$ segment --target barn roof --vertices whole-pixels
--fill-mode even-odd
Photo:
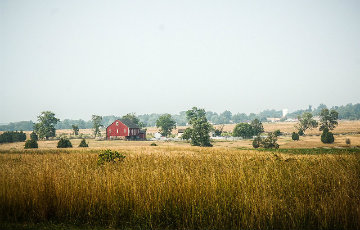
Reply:
[[[135,124],[128,120],[123,119],[119,119],[119,121],[120,121],[129,128],[141,128],[139,126]]]

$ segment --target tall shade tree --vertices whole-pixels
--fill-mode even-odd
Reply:
[[[79,127],[76,125],[72,125],[72,130],[73,128],[74,135],[78,135],[79,133]]]
[[[159,128],[160,128],[160,132],[162,135],[168,137],[166,136],[170,135],[173,129],[176,128],[176,123],[175,121],[170,114],[163,114],[165,115],[161,115],[156,122],[156,127]]]
[[[321,110],[320,115],[320,126],[319,130],[321,131],[328,130],[333,130],[338,124],[338,112],[335,110],[330,110],[326,108],[325,108]]]
[[[234,127],[233,134],[234,137],[241,137],[245,139],[254,137],[253,136],[253,132],[254,134],[253,128],[250,124],[246,123],[239,123]]]
[[[37,134],[39,138],[43,139],[43,138],[47,139],[50,137],[55,137],[55,135],[56,131],[55,126],[60,120],[61,119],[56,118],[54,113],[50,111],[43,111],[38,117],[38,124],[37,122],[34,126],[34,130],[36,134]]]
[[[95,138],[96,136],[100,136],[101,135],[100,131],[100,127],[104,126],[102,124],[102,116],[94,115],[92,115],[93,129]]]
[[[254,119],[251,123],[250,125],[252,126],[253,134],[253,135],[257,136],[264,132],[264,129],[261,121],[257,119]]]
[[[295,126],[299,133],[303,134],[308,129],[316,128],[318,126],[318,122],[317,121],[313,119],[313,115],[309,112],[305,112],[300,116],[298,116],[298,119],[299,123]]]
[[[206,115],[206,113],[204,109],[198,109],[197,107],[193,107],[192,109],[187,111],[186,114],[187,120],[191,127],[187,131],[190,137],[191,141],[190,144],[196,146],[209,147],[213,145],[210,142],[210,137],[209,132],[213,129],[211,125],[207,120]]]
[[[125,115],[121,118],[121,119],[132,123],[140,127],[141,128],[143,128],[145,126],[136,115],[135,113],[129,113]]]

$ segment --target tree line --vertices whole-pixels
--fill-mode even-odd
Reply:
[[[257,114],[253,113],[248,114],[242,113],[238,113],[234,114],[227,110],[221,113],[218,113],[206,110],[205,115],[208,121],[213,124],[225,124],[246,122],[250,122],[256,119],[263,122],[268,118],[281,118],[285,120],[288,118],[296,118],[306,112],[310,113],[314,116],[319,116],[322,110],[328,107],[322,103],[318,107],[314,108],[310,106],[306,109],[300,109],[286,115],[286,117],[282,118],[282,111],[278,110],[265,110]],[[330,108],[330,110],[337,110],[339,119],[360,120],[360,103],[357,104],[348,104],[344,106],[335,106]],[[55,129],[71,129],[74,124],[80,129],[89,129],[93,128],[93,124],[92,120],[85,121],[81,119],[75,120],[69,119],[65,119],[55,124]],[[0,125],[0,131],[18,131],[16,130],[32,131],[35,123],[31,121],[21,121],[19,122],[12,122],[6,125]],[[144,127],[155,127],[157,121],[162,114],[153,113],[151,114],[146,114],[138,115],[134,114],[139,120]],[[171,115],[178,126],[184,126],[188,124],[188,121],[186,115],[186,111],[183,111],[177,114]],[[114,120],[122,118],[119,116],[115,116],[102,116],[101,126],[109,126]]]

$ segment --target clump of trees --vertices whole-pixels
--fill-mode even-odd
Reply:
[[[170,135],[173,129],[176,128],[176,122],[172,117],[170,114],[163,114],[165,115],[161,115],[156,122],[156,127],[161,129],[160,130],[161,135],[166,137]]]
[[[256,136],[253,141],[252,144],[254,148],[257,148],[262,147],[267,149],[271,148],[275,148],[275,149],[279,148],[279,145],[277,143],[277,137],[275,132],[270,132],[267,137],[263,138],[259,136]]]
[[[38,124],[37,122],[34,126],[34,131],[38,136],[41,139],[45,138],[47,141],[49,137],[55,137],[55,133],[56,131],[55,126],[60,120],[57,118],[56,118],[54,113],[50,111],[43,111],[38,117]]]
[[[68,139],[64,137],[60,138],[60,139],[57,144],[57,148],[72,148],[72,144],[69,139]]]
[[[236,137],[243,137],[241,138],[247,139],[251,138],[254,136],[258,136],[265,131],[264,130],[261,120],[255,119],[249,124],[247,123],[240,123],[236,125],[233,131],[233,136]]]
[[[190,140],[191,145],[195,146],[210,147],[213,145],[210,142],[210,137],[209,132],[213,129],[211,125],[208,121],[206,117],[206,113],[204,109],[198,109],[197,107],[193,107],[192,109],[187,111],[186,114],[188,122],[191,127],[186,129],[181,137],[186,140]]]
[[[26,140],[26,135],[23,131],[17,132],[19,131],[6,131],[0,135],[0,143],[9,143],[18,142],[22,142]]]
[[[142,122],[140,120],[136,115],[135,113],[129,113],[125,115],[121,118],[122,120],[130,122],[140,127],[140,128],[144,128],[145,126],[146,125]]]

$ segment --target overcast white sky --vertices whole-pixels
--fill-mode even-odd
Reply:
[[[288,108],[290,111],[321,103],[331,106],[360,102],[360,1],[303,1],[203,1],[169,0],[159,1],[88,1],[36,1],[0,0],[0,123],[34,119],[41,111],[51,110],[61,119],[68,118],[89,120],[92,114],[107,115],[121,115],[131,112],[139,114],[150,113],[177,113],[195,106],[218,112],[229,110],[233,112],[258,112],[263,110]]]

